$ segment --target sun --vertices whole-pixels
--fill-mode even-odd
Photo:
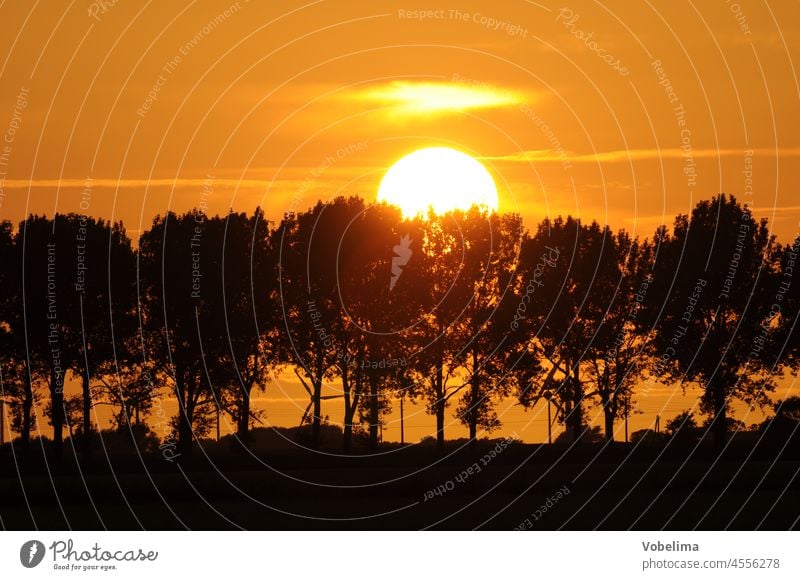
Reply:
[[[475,205],[493,212],[498,209],[498,195],[493,178],[481,163],[465,153],[446,147],[432,147],[417,150],[403,157],[388,169],[378,189],[378,201],[384,201],[400,208],[405,218],[427,213],[430,208],[439,215],[455,209],[465,210]]]

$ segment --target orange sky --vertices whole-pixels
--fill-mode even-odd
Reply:
[[[0,218],[18,221],[28,212],[80,211],[123,220],[134,237],[159,213],[205,205],[211,213],[262,206],[272,218],[342,192],[373,199],[382,174],[393,162],[419,146],[452,145],[484,161],[498,184],[501,211],[519,211],[530,227],[546,215],[572,213],[650,236],[655,226],[722,190],[751,203],[757,215],[767,216],[783,242],[800,232],[800,88],[793,63],[800,62],[800,5],[794,2],[729,1],[689,2],[505,2],[210,1],[184,3],[77,0],[63,12],[46,2],[5,2],[0,7],[5,32],[0,43]],[[332,418],[340,416],[338,405],[329,410]]]

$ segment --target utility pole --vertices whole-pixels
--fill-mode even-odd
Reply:
[[[548,444],[552,444],[552,432],[551,409],[551,402],[549,396],[547,400],[548,433]]]
[[[660,415],[658,415],[656,416],[655,425],[655,431],[657,434],[660,433]]]
[[[2,399],[0,399],[0,445],[5,444],[5,401]]]

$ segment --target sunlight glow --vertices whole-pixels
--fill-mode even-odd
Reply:
[[[359,99],[396,106],[396,112],[409,113],[426,113],[456,111],[479,108],[494,108],[518,104],[520,100],[518,96],[511,92],[484,85],[468,85],[452,83],[444,83],[395,81],[376,88],[369,89],[359,94]]]
[[[445,147],[434,147],[417,150],[405,156],[394,164],[386,173],[379,187],[378,199],[399,207],[406,218],[427,212],[430,207],[437,215],[456,209],[469,209],[473,204],[494,212],[498,207],[498,195],[493,178],[481,163],[464,153]]]

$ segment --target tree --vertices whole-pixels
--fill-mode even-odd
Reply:
[[[538,227],[536,233],[523,244],[520,260],[520,270],[525,290],[526,308],[515,316],[513,327],[527,334],[532,344],[527,350],[543,357],[541,377],[537,377],[538,365],[532,371],[522,367],[521,372],[530,376],[523,382],[524,388],[520,395],[520,402],[528,407],[544,397],[557,407],[559,420],[565,424],[574,442],[586,439],[589,433],[583,406],[585,399],[592,394],[585,389],[592,381],[588,370],[592,366],[590,352],[619,282],[620,273],[612,233],[595,222],[587,226],[572,217],[545,219]]]
[[[75,293],[77,308],[68,313],[68,332],[77,356],[72,361],[72,373],[81,377],[82,448],[86,454],[90,451],[93,434],[91,415],[98,389],[105,376],[115,375],[118,352],[136,331],[136,300],[135,257],[130,240],[121,222],[113,224],[86,216],[70,214],[65,219],[75,241],[75,280],[71,287]]]
[[[200,435],[207,431],[211,411],[220,401],[222,385],[214,382],[217,371],[223,372],[231,367],[226,359],[229,349],[225,339],[224,302],[219,276],[222,271],[222,251],[224,235],[224,220],[218,217],[209,218],[197,209],[182,215],[171,213],[155,219],[151,228],[141,236],[139,248],[139,268],[142,293],[140,297],[143,327],[147,335],[144,341],[147,360],[157,364],[157,370],[171,381],[178,403],[179,411],[173,423],[179,454],[191,453],[196,429]]]
[[[511,383],[506,377],[507,371],[504,353],[513,315],[512,306],[516,301],[514,297],[514,276],[516,269],[522,225],[517,214],[485,214],[474,208],[459,217],[459,227],[464,233],[462,265],[455,283],[467,291],[467,300],[455,324],[463,340],[463,346],[455,360],[466,378],[464,385],[468,387],[461,399],[457,412],[460,419],[468,428],[471,442],[476,441],[479,428],[489,432],[500,427],[500,422],[493,408],[495,400],[506,394]]]
[[[775,414],[775,418],[795,423],[800,423],[800,397],[795,395],[779,401],[774,404],[773,407]]]
[[[11,427],[20,433],[23,446],[28,446],[31,430],[35,428],[34,417],[31,411],[37,399],[32,375],[31,364],[25,345],[24,318],[22,314],[22,288],[20,275],[20,261],[12,224],[3,220],[0,224],[0,302],[0,397],[8,407],[2,410],[11,415]]]
[[[87,450],[90,440],[93,378],[109,372],[114,356],[114,331],[121,338],[133,331],[135,320],[133,251],[123,226],[76,214],[56,214],[52,220],[33,215],[21,223],[16,239],[17,255],[15,263],[19,265],[21,303],[19,314],[10,326],[18,341],[17,350],[25,348],[25,362],[18,357],[16,368],[25,385],[22,418],[23,440],[30,434],[30,414],[37,377],[43,377],[51,391],[47,414],[53,428],[55,453],[61,452],[65,420],[72,434],[75,402],[70,400],[70,414],[65,414],[64,383],[69,371],[82,378],[81,415],[82,421],[81,434]]]
[[[111,422],[114,429],[120,431],[142,425],[152,411],[153,401],[159,390],[155,381],[155,365],[143,363],[136,349],[137,338],[133,338],[117,349],[118,357],[115,361],[117,367],[114,372],[99,376],[97,385],[94,391],[97,397],[97,404],[107,404],[113,407]]]
[[[319,202],[314,208],[297,216],[286,215],[276,232],[275,247],[279,248],[279,292],[282,317],[282,329],[287,339],[286,362],[295,367],[295,373],[310,397],[310,402],[301,422],[305,423],[309,410],[313,409],[311,417],[311,446],[318,447],[321,441],[322,401],[343,395],[323,395],[323,382],[336,377],[336,367],[342,357],[347,356],[348,349],[337,345],[333,329],[340,324],[342,311],[338,288],[337,271],[339,244],[352,220],[364,211],[363,201],[357,198],[338,198],[327,204]],[[350,423],[345,417],[345,428]]]
[[[76,332],[75,313],[81,310],[75,286],[80,280],[79,260],[80,240],[76,238],[75,215],[56,214],[52,220],[42,216],[30,216],[21,223],[16,237],[17,259],[20,265],[22,306],[16,325],[16,334],[22,338],[26,354],[26,385],[25,406],[33,402],[34,381],[41,380],[46,383],[50,394],[48,409],[49,422],[53,427],[53,447],[56,457],[60,457],[63,446],[63,430],[65,423],[64,386],[67,372],[76,365],[80,355],[80,334]],[[23,413],[23,430],[30,427],[30,420],[26,418],[30,408],[24,408]]]
[[[218,376],[218,384],[227,385],[231,400],[228,409],[236,425],[237,439],[241,445],[248,445],[250,423],[259,416],[252,408],[251,401],[253,389],[265,390],[270,373],[275,371],[284,355],[280,327],[277,268],[277,253],[273,247],[275,240],[261,209],[257,208],[253,215],[249,217],[242,213],[229,213],[224,221],[221,271],[209,281],[220,284],[223,298],[215,307],[221,310],[225,331],[224,336],[228,352],[225,357],[230,363],[211,371]]]
[[[427,400],[429,412],[436,417],[436,441],[440,448],[444,446],[445,415],[450,399],[459,393],[466,385],[458,375],[460,363],[459,356],[463,356],[464,340],[460,334],[459,319],[461,313],[470,300],[472,288],[458,282],[466,245],[459,227],[459,219],[463,220],[464,214],[456,211],[439,217],[430,211],[427,218],[421,221],[421,230],[416,252],[403,271],[403,278],[397,283],[407,285],[422,307],[420,321],[407,331],[408,339],[418,346],[410,360],[409,370],[414,382],[420,386],[419,390]]]
[[[370,445],[377,448],[379,431],[389,407],[389,395],[405,373],[408,355],[413,347],[408,341],[406,332],[419,314],[421,306],[409,284],[413,271],[414,248],[421,238],[417,221],[403,221],[398,209],[384,204],[371,204],[353,217],[338,243],[337,283],[342,313],[332,324],[331,332],[337,351],[335,374],[341,381],[344,406],[343,448],[346,452],[350,450],[355,410],[360,410],[360,417],[367,425]],[[397,252],[408,250],[407,259],[401,270],[397,270]]]
[[[11,290],[14,279],[17,273],[15,266],[13,224],[8,221],[0,221],[0,263],[2,267],[0,271],[0,340],[5,340],[11,329],[10,324],[17,306],[17,296]],[[4,348],[1,352],[8,352]]]
[[[2,294],[0,301],[4,310],[2,319],[5,330],[3,338],[5,342],[0,361],[2,365],[4,394],[10,398],[12,418],[12,428],[20,434],[22,449],[27,450],[31,433],[37,426],[35,416],[32,412],[40,397],[38,385],[44,378],[44,365],[39,357],[33,356],[28,347],[28,335],[26,327],[25,302],[24,292],[23,245],[19,230],[10,240],[12,233],[10,225],[6,222],[3,226],[3,283],[0,287]]]
[[[692,442],[697,440],[700,435],[700,429],[696,421],[693,413],[689,411],[683,411],[671,420],[666,423],[665,428],[666,432],[675,440],[687,442]]]
[[[599,322],[586,354],[588,382],[595,389],[586,396],[594,395],[599,398],[604,417],[604,430],[606,442],[614,442],[614,426],[616,418],[624,418],[629,411],[633,391],[648,365],[649,355],[647,331],[640,316],[652,278],[652,245],[647,242],[642,244],[633,239],[623,230],[612,236],[610,230],[606,229],[593,283],[592,295],[588,301],[589,307],[594,309],[593,317]]]
[[[699,383],[702,387],[701,409],[712,416],[711,428],[717,445],[724,444],[729,426],[728,415],[731,399],[738,399],[756,407],[769,403],[768,393],[775,389],[774,377],[784,363],[767,347],[775,337],[778,311],[772,307],[777,301],[775,240],[769,233],[766,220],[755,221],[748,208],[738,203],[735,197],[721,194],[711,200],[698,202],[690,216],[677,216],[671,237],[662,231],[654,277],[657,293],[665,297],[666,303],[655,333],[655,343],[660,353],[653,372],[665,380]]]
[[[767,437],[783,445],[787,445],[790,441],[796,444],[800,439],[800,397],[795,395],[782,400],[777,401],[773,406],[774,415],[763,422],[760,428],[762,432]]]
[[[775,299],[774,310],[780,310],[777,319],[777,326],[773,334],[771,343],[766,347],[785,361],[796,375],[800,364],[800,280],[797,275],[800,270],[800,235],[792,243],[776,249],[776,253],[778,261],[778,271],[776,277]]]
[[[83,439],[85,435],[81,418],[83,403],[82,395],[72,395],[63,397],[63,419],[66,425],[72,443],[77,439]],[[49,419],[52,425],[54,414],[51,407],[53,403],[52,400],[45,405],[45,414]]]

